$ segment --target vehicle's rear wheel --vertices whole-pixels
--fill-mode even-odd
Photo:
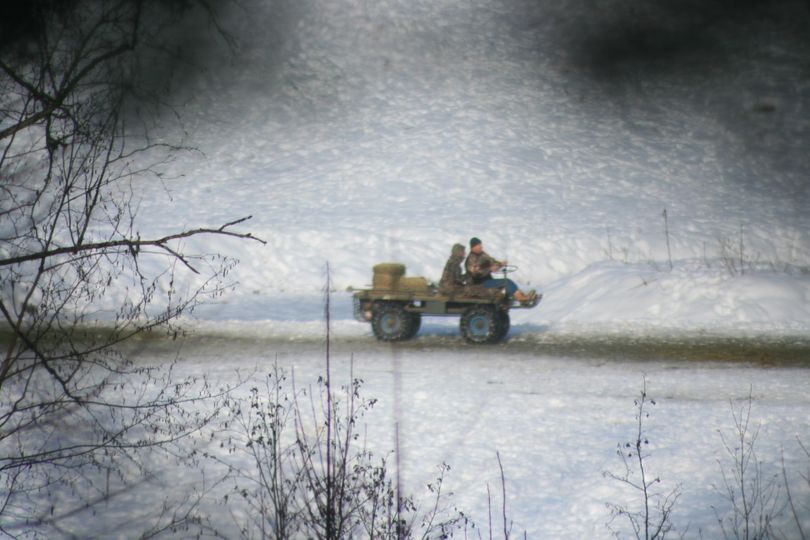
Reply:
[[[411,318],[411,329],[408,335],[405,339],[410,339],[416,336],[421,326],[421,318],[422,320],[421,314],[415,313],[408,313]]]
[[[502,325],[499,322],[499,318],[494,309],[489,306],[473,306],[463,312],[460,322],[460,329],[463,336],[468,342],[476,344],[492,343],[499,340],[499,330]]]
[[[403,304],[390,302],[376,304],[373,309],[372,320],[372,330],[376,338],[383,341],[400,341],[412,338],[418,330],[419,322],[415,320],[415,315],[405,311]]]

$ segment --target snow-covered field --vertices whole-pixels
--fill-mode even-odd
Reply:
[[[190,77],[174,97],[189,143],[200,149],[175,161],[162,183],[150,180],[141,185],[141,234],[175,231],[180,226],[215,225],[252,214],[246,227],[269,244],[200,239],[191,248],[219,251],[242,260],[232,277],[241,285],[216,308],[203,312],[203,319],[277,322],[303,316],[282,308],[290,298],[318,294],[325,282],[325,264],[330,263],[335,291],[369,284],[372,264],[383,261],[405,262],[409,273],[437,280],[453,243],[481,236],[488,252],[520,267],[514,279],[547,294],[543,305],[521,319],[546,329],[655,328],[805,334],[810,326],[810,194],[808,190],[810,83],[798,74],[810,42],[789,2],[726,13],[708,5],[673,13],[663,4],[503,1],[249,1],[227,19],[242,44],[235,55],[213,45],[195,44],[208,70]]]
[[[335,341],[331,350],[331,372],[335,389],[353,377],[363,379],[361,395],[379,400],[356,427],[360,444],[380,457],[389,456],[399,439],[400,476],[404,493],[414,494],[424,512],[432,500],[424,485],[435,481],[440,463],[451,465],[443,483],[447,506],[460,509],[477,524],[461,537],[489,538],[491,511],[494,536],[502,539],[502,493],[498,454],[504,469],[506,509],[513,537],[572,539],[611,538],[609,504],[622,504],[636,512],[644,506],[642,496],[604,474],[625,472],[616,448],[636,439],[636,401],[646,383],[647,399],[644,432],[647,478],[660,478],[651,491],[662,496],[678,488],[680,495],[671,517],[678,538],[723,538],[717,521],[730,515],[722,471],[730,475],[734,460],[723,450],[723,440],[735,441],[734,417],[751,402],[750,436],[754,436],[763,482],[781,486],[783,463],[805,532],[810,526],[810,516],[803,510],[810,501],[810,488],[800,475],[807,472],[808,460],[799,443],[810,441],[810,400],[806,366],[765,366],[760,362],[716,361],[616,354],[564,357],[535,348],[457,346],[440,328],[429,327],[426,343],[397,347],[379,343],[359,348],[357,340]],[[244,448],[231,452],[230,442],[240,437],[234,417],[225,415],[197,440],[198,459],[181,467],[172,459],[153,462],[152,476],[135,475],[132,482],[92,516],[78,512],[60,522],[66,537],[131,538],[154,521],[165,497],[172,501],[209,489],[197,509],[221,535],[236,539],[250,515],[240,496],[223,497],[233,486],[232,480],[217,484],[225,469],[214,461],[198,458],[203,451],[249,471],[253,461]],[[277,365],[302,388],[311,388],[324,372],[324,342],[307,338],[267,339],[199,336],[183,342],[174,371],[175,377],[206,375],[216,386],[244,381],[232,396],[246,398],[252,385],[261,389]],[[146,342],[137,361],[151,364],[171,361],[175,354],[157,342]],[[784,538],[799,538],[787,514],[776,519]],[[632,537],[626,522],[619,518],[611,524],[625,538]],[[106,489],[116,494],[121,480],[107,477]]]
[[[508,347],[472,348],[458,340],[451,321],[430,321],[414,347],[378,347],[367,326],[353,321],[348,287],[369,285],[372,265],[386,260],[406,263],[409,274],[437,280],[452,245],[478,235],[488,252],[519,266],[515,280],[546,294],[539,307],[513,314],[513,338],[596,335],[694,338],[709,335],[802,341],[810,331],[810,85],[805,72],[810,40],[802,1],[722,8],[722,2],[673,7],[668,2],[484,0],[244,0],[245,10],[226,17],[242,45],[235,56],[211,44],[196,44],[208,71],[191,76],[173,97],[188,138],[204,155],[189,153],[172,164],[163,182],[146,181],[135,190],[142,197],[139,229],[144,237],[199,225],[217,225],[252,214],[246,228],[269,244],[197,238],[188,249],[227,254],[242,260],[230,277],[240,284],[235,291],[196,311],[191,326],[253,343],[258,350],[188,349],[185,369],[225,375],[236,366],[262,365],[285,349],[302,376],[318,373],[320,355],[283,343],[321,336],[326,264],[332,272],[334,335],[350,344],[338,361],[344,368],[353,349],[357,374],[367,380],[366,395],[380,399],[375,444],[390,451],[394,407],[400,411],[404,476],[413,486],[429,478],[433,465],[447,460],[459,504],[484,522],[486,484],[498,486],[496,449],[503,458],[514,528],[534,538],[605,538],[605,503],[621,497],[621,488],[601,475],[620,466],[614,446],[632,436],[633,406],[645,375],[657,403],[650,421],[651,466],[667,485],[684,483],[675,522],[692,525],[686,537],[718,538],[712,506],[723,503],[716,490],[722,448],[717,431],[732,428],[729,401],[753,395],[755,420],[762,422],[760,458],[775,472],[783,443],[791,471],[801,463],[795,438],[810,443],[807,367],[635,359],[567,359],[545,354],[541,345],[514,355]]]

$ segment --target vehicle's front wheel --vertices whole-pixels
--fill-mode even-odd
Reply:
[[[419,325],[415,320],[414,314],[406,312],[403,304],[387,302],[375,305],[373,309],[372,320],[372,330],[376,338],[383,341],[400,341],[412,338],[418,330]]]
[[[497,333],[494,342],[498,342],[503,340],[509,332],[510,326],[510,317],[508,311],[498,311],[496,314],[496,319],[498,327]]]
[[[460,321],[460,329],[463,336],[468,342],[476,344],[493,343],[501,339],[500,329],[502,326],[499,322],[499,318],[494,309],[489,306],[474,306],[464,311]]]

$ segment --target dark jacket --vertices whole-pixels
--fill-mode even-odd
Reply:
[[[459,244],[455,244],[451,251],[451,255],[445,265],[439,285],[440,289],[445,292],[449,292],[457,288],[464,286],[464,280],[461,268],[464,258],[464,253],[465,249],[463,245]]]

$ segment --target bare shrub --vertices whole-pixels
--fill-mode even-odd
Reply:
[[[734,430],[728,435],[721,431],[720,435],[726,459],[719,462],[722,476],[722,485],[717,488],[727,501],[729,508],[725,511],[718,508],[713,508],[725,539],[740,540],[763,540],[773,537],[774,520],[780,513],[780,508],[783,504],[780,500],[780,488],[777,475],[766,473],[764,466],[757,456],[756,447],[761,425],[752,423],[751,415],[753,398],[750,393],[748,398],[737,407],[731,402],[731,412],[734,424]]]
[[[660,477],[649,473],[650,445],[645,428],[645,423],[650,417],[647,407],[656,405],[654,400],[647,398],[646,377],[639,398],[634,401],[636,426],[632,441],[618,444],[616,452],[622,462],[624,469],[621,473],[603,472],[605,477],[616,481],[628,488],[638,499],[638,506],[631,507],[623,504],[606,503],[612,515],[608,526],[617,538],[621,536],[620,531],[613,528],[612,523],[617,519],[623,519],[629,524],[635,537],[646,540],[663,540],[673,529],[672,514],[681,492],[680,485],[667,492],[657,488],[662,484]]]
[[[759,257],[750,253],[745,241],[744,229],[742,223],[736,238],[729,236],[720,236],[718,240],[719,257],[723,267],[731,276],[743,275],[756,267],[759,261]]]
[[[440,465],[436,479],[426,487],[433,500],[427,510],[421,512],[414,496],[402,496],[391,474],[391,455],[378,458],[365,445],[357,429],[376,401],[361,397],[362,380],[355,378],[335,392],[328,389],[326,378],[320,378],[314,387],[299,389],[277,368],[266,377],[263,388],[253,387],[246,401],[232,400],[230,404],[229,427],[221,436],[228,441],[226,456],[210,456],[229,467],[233,485],[225,500],[230,504],[245,504],[249,510],[237,524],[244,538],[350,538],[355,537],[384,538],[443,537],[451,534],[464,520],[463,514],[448,510],[442,481],[450,466]]]
[[[810,515],[810,500],[806,500],[796,499],[792,490],[788,472],[785,463],[783,449],[781,463],[781,472],[789,516],[792,523],[795,527],[795,536],[804,540],[809,536],[805,530],[806,524],[806,517]],[[805,470],[799,473],[799,477],[806,493],[810,493],[810,450],[801,441],[797,439],[797,444],[807,459]],[[789,535],[782,533],[782,536],[788,539]]]

